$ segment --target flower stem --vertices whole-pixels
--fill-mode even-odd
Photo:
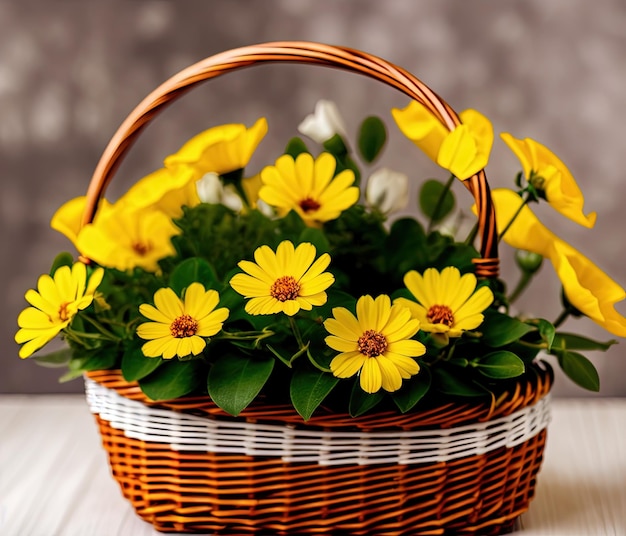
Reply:
[[[295,320],[292,316],[288,316],[289,320],[291,329],[298,344],[299,349],[301,350],[305,348],[306,346],[303,342],[301,334],[299,329]]]
[[[116,341],[120,340],[120,337],[116,335],[110,331],[106,329],[98,322],[86,315],[81,317],[81,318],[89,323],[100,332],[103,336],[109,340]]]
[[[564,321],[570,316],[571,312],[568,308],[565,308],[553,323],[553,326],[556,328],[563,324]]]
[[[447,182],[445,183],[444,188],[441,193],[436,203],[430,219],[427,231],[429,233],[431,232],[434,225],[437,220],[437,216],[441,209],[445,199],[447,195],[450,190],[455,179],[455,175],[451,175]]]

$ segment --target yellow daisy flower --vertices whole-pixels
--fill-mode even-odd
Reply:
[[[468,179],[487,165],[494,137],[492,124],[487,118],[475,110],[469,109],[459,113],[461,124],[451,131],[425,106],[417,101],[411,101],[408,106],[403,109],[392,109],[392,115],[398,126],[405,136],[426,153],[429,158],[461,180]]]
[[[114,268],[124,271],[139,267],[152,272],[158,271],[158,261],[176,253],[170,239],[181,231],[164,212],[151,208],[134,208],[119,203],[93,223],[82,228],[77,238],[76,245],[81,254],[103,266]]]
[[[322,153],[316,160],[309,153],[302,153],[295,159],[289,155],[283,155],[277,159],[274,166],[269,166],[260,171],[263,184],[259,192],[259,199],[283,213],[295,210],[307,224],[314,225],[337,218],[345,210],[357,202],[359,195],[359,189],[353,185],[355,178],[353,171],[346,169],[333,178],[336,166],[335,158],[329,153]]]
[[[476,276],[470,273],[461,275],[457,267],[446,267],[440,272],[433,268],[427,269],[422,276],[414,270],[407,273],[404,278],[404,283],[415,298],[417,302],[404,298],[398,298],[393,302],[409,308],[413,318],[418,318],[422,330],[434,333],[444,333],[451,337],[460,337],[463,331],[475,329],[484,321],[483,311],[493,302],[494,297],[492,291],[487,287],[482,287],[476,290],[477,280]]]
[[[185,291],[182,301],[171,288],[161,288],[154,295],[155,306],[144,304],[139,306],[140,313],[153,322],[142,323],[137,329],[138,336],[149,341],[142,346],[142,351],[146,357],[161,357],[169,359],[191,355],[199,355],[207,345],[204,338],[213,336],[220,331],[229,314],[228,308],[215,309],[219,301],[219,293],[213,289],[206,290],[202,284],[194,282]]]
[[[249,130],[244,124],[227,124],[211,128],[197,135],[184,144],[178,152],[165,158],[165,167],[175,170],[180,166],[187,166],[195,170],[198,179],[206,173],[213,172],[219,175],[235,171],[244,168],[248,163],[258,145],[267,132],[268,128],[266,118],[260,118]]]
[[[507,133],[502,133],[501,138],[521,162],[525,177],[539,192],[544,194],[545,198],[552,207],[561,214],[584,227],[591,228],[595,225],[597,214],[592,212],[586,216],[583,212],[584,200],[583,195],[574,178],[563,162],[545,146],[529,138],[517,139]]]
[[[95,269],[88,279],[86,266],[81,262],[77,262],[72,267],[64,266],[57,269],[53,277],[47,274],[40,276],[37,287],[37,291],[31,289],[26,292],[25,298],[32,306],[22,311],[18,318],[19,329],[15,336],[15,341],[19,344],[25,343],[20,349],[19,354],[20,358],[26,358],[45,345],[64,329],[68,326],[78,311],[86,308],[92,303],[95,291],[101,282],[105,271],[101,268]]]
[[[289,316],[295,315],[300,309],[311,310],[313,306],[323,305],[327,300],[326,290],[334,281],[334,275],[324,271],[330,263],[330,256],[325,253],[315,260],[316,250],[311,243],[302,243],[295,248],[291,241],[282,241],[275,252],[268,246],[261,246],[254,251],[255,262],[243,260],[237,264],[245,273],[236,274],[230,281],[231,287],[240,294],[251,299],[246,303],[245,310],[252,315],[265,315],[283,312]]]
[[[356,307],[356,317],[344,307],[333,308],[333,317],[326,320],[323,325],[331,335],[324,340],[330,348],[342,352],[331,361],[330,367],[335,377],[346,378],[359,374],[361,389],[370,394],[378,392],[381,388],[389,392],[397,391],[401,387],[402,379],[407,379],[419,372],[419,365],[413,358],[425,354],[425,346],[419,342],[411,339],[417,332],[420,326],[419,321],[411,318],[411,310],[396,304],[392,305],[390,298],[386,295],[379,296],[375,299],[368,295],[358,299]]]

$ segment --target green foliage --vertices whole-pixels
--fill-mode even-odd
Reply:
[[[37,354],[32,358],[40,365],[51,368],[64,367],[68,365],[72,357],[73,352],[71,348],[67,347],[56,351],[45,354]]]
[[[392,394],[393,401],[401,412],[405,413],[409,411],[427,394],[431,384],[431,375],[428,367],[422,366],[418,374],[406,381],[399,391]]]
[[[128,381],[135,381],[143,379],[159,367],[163,362],[161,358],[145,357],[140,346],[130,345],[125,350],[122,356],[121,365],[121,370],[124,378]]]
[[[349,405],[349,412],[352,417],[357,417],[362,415],[373,409],[380,403],[381,403],[385,396],[383,390],[372,394],[367,393],[360,387],[358,379],[352,384],[354,385],[350,394]]]
[[[177,265],[172,272],[169,278],[169,287],[173,289],[178,295],[182,294],[183,290],[194,282],[202,283],[205,288],[213,288],[218,286],[218,279],[216,273],[208,262],[201,258],[193,257],[184,260]]]
[[[296,159],[299,154],[304,153],[310,153],[310,152],[305,143],[300,137],[292,137],[288,142],[285,149],[284,153],[289,155]]]
[[[68,348],[49,354],[37,353],[34,359],[43,365],[68,367],[62,381],[80,377],[87,370],[120,369],[126,381],[135,381],[153,401],[190,395],[207,395],[228,414],[238,415],[250,404],[268,401],[291,404],[306,422],[321,407],[349,413],[353,418],[384,407],[384,411],[417,412],[433,402],[453,398],[488,398],[505,391],[518,378],[534,374],[534,362],[544,353],[554,354],[566,374],[578,385],[597,392],[600,382],[594,366],[580,351],[607,351],[616,341],[602,342],[560,331],[557,324],[541,318],[517,318],[511,305],[544,261],[535,254],[517,253],[516,261],[523,272],[520,285],[510,294],[503,279],[480,280],[477,287],[488,286],[494,294],[494,303],[484,311],[484,321],[477,328],[455,335],[419,330],[413,338],[426,346],[426,352],[417,359],[421,371],[405,380],[395,393],[380,390],[370,395],[360,387],[359,373],[342,380],[331,373],[331,362],[339,354],[326,343],[329,332],[323,325],[340,306],[355,314],[357,300],[365,295],[416,300],[403,283],[407,272],[456,266],[462,274],[475,273],[479,253],[474,245],[475,230],[466,237],[453,237],[438,228],[444,220],[461,222],[466,215],[458,210],[454,190],[459,181],[455,178],[426,180],[421,186],[417,203],[422,215],[398,218],[386,216],[379,208],[357,203],[330,221],[313,223],[302,219],[303,203],[287,213],[268,214],[250,191],[244,195],[244,180],[255,175],[239,168],[220,175],[221,185],[240,196],[244,208],[238,212],[222,204],[201,203],[183,207],[174,222],[181,232],[171,239],[174,254],[159,260],[159,269],[152,272],[138,268],[123,272],[106,266],[104,276],[91,305],[79,311],[62,333]],[[242,296],[229,285],[232,277],[242,272],[241,261],[255,261],[255,250],[263,245],[275,250],[283,240],[314,245],[318,257],[326,253],[332,258],[328,270],[335,282],[314,300],[320,304],[291,316],[282,313],[253,316],[246,309],[250,296]],[[210,336],[199,336],[205,348],[198,354],[169,360],[145,356],[142,349],[146,342],[137,335],[137,327],[148,321],[139,311],[142,304],[154,304],[154,293],[167,286],[183,300],[187,287],[196,282],[219,293],[219,306],[229,310],[221,330]],[[300,137],[290,138],[283,153],[294,157],[326,151],[336,159],[335,175],[351,169],[363,195],[368,184],[360,185],[362,171],[356,160],[367,166],[379,160],[387,142],[387,131],[382,119],[371,116],[360,124],[355,145],[337,134],[316,148],[309,148]],[[54,260],[50,273],[75,261],[69,253],[62,253]],[[304,289],[310,282],[309,274],[291,274],[285,266],[285,276],[297,276]],[[581,316],[565,298],[566,313]],[[277,155],[270,156],[266,163],[274,163]],[[172,322],[168,332],[176,333]],[[525,188],[519,175],[519,188]]]
[[[459,375],[448,369],[440,368],[433,368],[433,383],[435,384],[437,392],[452,396],[467,397],[471,398],[484,396],[489,393],[477,383],[471,379],[466,379],[466,375]]]
[[[296,410],[302,417],[305,421],[309,419],[315,411],[338,383],[339,379],[329,374],[316,369],[306,368],[302,368],[294,370],[290,385],[290,398],[293,405]]]
[[[559,364],[568,377],[578,385],[590,391],[598,392],[600,388],[600,380],[597,371],[592,363],[584,356],[578,352],[568,351],[557,352]]]
[[[504,379],[517,377],[524,373],[525,369],[524,362],[516,355],[509,351],[496,351],[471,361],[471,365],[477,369],[482,375],[495,379]]]
[[[151,399],[156,401],[161,400],[166,400],[178,398],[197,391],[202,387],[203,370],[205,366],[201,360],[171,360],[164,363],[153,372],[145,377],[139,380],[139,384],[143,392]]]
[[[228,353],[220,356],[213,365],[209,373],[207,386],[208,392],[214,402],[229,414],[236,416],[248,406],[259,393],[269,378],[276,362],[268,356],[261,358],[247,358],[244,354]]]
[[[53,276],[57,269],[63,266],[71,266],[74,262],[74,258],[70,253],[66,252],[61,252],[63,253],[58,254],[53,261],[49,274]]]
[[[358,148],[361,156],[365,162],[370,163],[374,162],[379,155],[383,148],[387,139],[387,134],[386,127],[382,120],[375,116],[369,116],[360,125],[358,136]]]
[[[454,195],[447,185],[435,179],[429,179],[422,186],[419,193],[419,205],[422,212],[434,223],[440,222],[450,214],[454,208],[455,204],[455,200]]]
[[[555,352],[562,350],[588,350],[605,351],[609,349],[612,345],[617,344],[617,340],[611,340],[604,342],[598,341],[579,335],[560,332],[555,334],[552,345]]]
[[[485,315],[485,319],[481,327],[484,333],[482,340],[486,345],[493,347],[502,347],[519,339],[536,328],[509,316],[498,312],[491,312]]]

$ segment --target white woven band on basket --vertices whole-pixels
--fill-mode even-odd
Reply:
[[[323,465],[340,465],[355,464],[364,465],[389,463],[408,464],[443,462],[474,455],[481,455],[501,447],[511,448],[528,440],[547,427],[550,419],[548,394],[533,406],[528,406],[507,416],[489,421],[439,430],[370,432],[308,430],[298,429],[291,425],[271,425],[232,420],[222,420],[185,414],[169,410],[148,407],[140,402],[128,399],[86,377],[85,381],[87,401],[91,411],[110,423],[113,428],[123,431],[128,438],[169,445],[172,450],[238,454],[281,458],[285,462],[311,462]]]

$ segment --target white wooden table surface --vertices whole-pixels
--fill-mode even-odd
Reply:
[[[136,516],[111,476],[95,425],[82,396],[0,396],[0,536],[154,536],[160,534]],[[547,450],[543,467],[539,476],[537,492],[529,513],[523,515],[521,536],[583,536],[626,535],[626,399],[599,399],[589,400],[555,399],[553,405],[553,419],[549,429]]]

